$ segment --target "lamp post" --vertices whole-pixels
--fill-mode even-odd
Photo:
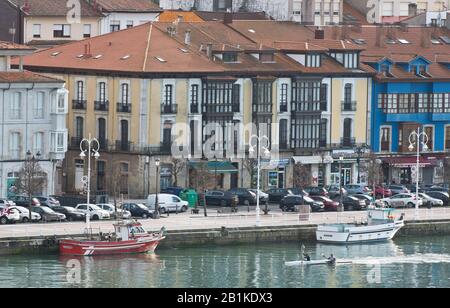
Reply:
[[[354,150],[355,154],[357,154],[357,170],[358,168],[357,183],[360,184],[361,182],[360,169],[361,159],[362,155],[366,153],[367,147],[365,144],[364,145],[355,147]]]
[[[409,137],[409,142],[410,144],[408,149],[412,152],[416,146],[417,149],[416,154],[416,193],[415,216],[415,220],[418,220],[419,200],[419,173],[420,163],[420,146],[422,145],[423,152],[428,150],[427,144],[429,139],[427,134],[423,130],[421,133],[420,126],[417,130],[412,132]]]
[[[91,157],[94,157],[97,161],[100,156],[99,152],[100,146],[99,142],[96,138],[92,138],[90,133],[88,139],[84,138],[80,143],[80,148],[81,152],[79,157],[84,160],[87,156],[88,162],[88,172],[87,176],[82,179],[86,186],[87,198],[87,206],[86,223],[87,231],[91,230],[90,225],[90,216],[89,212],[90,208],[90,197],[91,189],[90,191],[91,169]]]
[[[340,196],[339,211],[343,211],[343,184],[342,167],[342,163],[345,157],[341,156],[339,158],[339,179],[340,183],[339,184]]]
[[[154,219],[158,219],[160,218],[159,207],[158,193],[159,191],[159,173],[160,161],[158,158],[155,160],[156,172],[156,176],[155,178],[156,182],[156,186],[155,205],[155,212],[153,216]]]
[[[270,145],[270,141],[268,137],[266,136],[260,136],[254,135],[250,137],[250,142],[251,144],[251,140],[256,139],[257,143],[256,147],[257,157],[258,162],[257,165],[257,193],[256,200],[257,204],[256,205],[256,226],[260,226],[261,223],[260,218],[260,187],[261,165],[261,152],[264,151],[264,155],[266,156],[270,156],[270,152],[269,149]],[[252,156],[255,152],[255,147],[250,144],[249,152]],[[264,140],[268,141],[267,142],[267,146],[266,147],[262,146],[262,141]]]

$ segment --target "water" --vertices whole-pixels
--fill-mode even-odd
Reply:
[[[340,246],[316,244],[305,245],[313,259],[320,258],[322,254],[328,255],[334,253],[338,259],[353,262],[332,267],[326,265],[305,267],[295,266],[285,266],[284,262],[300,259],[300,244],[277,244],[247,245],[228,247],[207,247],[184,249],[164,249],[155,254],[121,257],[68,258],[55,255],[41,256],[22,256],[0,257],[0,287],[220,287],[395,287],[450,287],[450,237],[425,237],[421,238],[398,239],[393,242],[365,245]],[[69,271],[68,264],[81,264],[81,270]]]

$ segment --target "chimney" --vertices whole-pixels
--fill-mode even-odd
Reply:
[[[377,25],[379,26],[376,26],[376,46],[379,47],[384,47],[384,29],[381,25]]]
[[[189,45],[187,46],[191,45],[191,30],[189,29],[188,28],[185,32],[185,45]]]
[[[87,58],[91,57],[92,56],[91,51],[91,47],[90,43],[84,45],[85,48],[84,53],[84,57]]]
[[[417,16],[417,4],[411,3],[410,5],[409,3],[408,10],[408,16],[410,17]]]
[[[208,59],[212,60],[213,56],[213,52],[212,51],[213,45],[212,43],[208,43],[207,45],[207,49],[206,51]]]
[[[177,19],[177,23],[180,23],[184,21],[184,17],[182,15],[178,15]]]
[[[424,48],[429,48],[431,45],[431,31],[427,27],[423,27],[421,30],[421,46]]]
[[[325,38],[325,33],[323,29],[316,29],[315,32],[315,39],[320,40],[324,40]]]
[[[233,22],[233,13],[229,12],[226,12],[224,15],[224,24],[232,24]]]

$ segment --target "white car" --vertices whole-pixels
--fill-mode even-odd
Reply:
[[[20,215],[20,220],[21,222],[26,223],[30,221],[30,212],[27,208],[19,206],[14,206],[13,208],[17,209]],[[36,222],[41,220],[41,215],[37,213],[33,212],[31,212],[31,220],[32,222]]]
[[[105,220],[110,219],[110,215],[108,211],[104,210],[97,206],[92,204],[78,204],[75,209],[89,215],[92,220]],[[89,206],[89,211],[88,209]]]
[[[185,212],[188,210],[189,204],[187,201],[183,201],[177,196],[169,194],[158,194],[158,199],[159,209],[161,213],[174,212]],[[154,211],[155,209],[156,195],[154,194],[148,196],[147,205],[150,210]]]
[[[419,197],[423,200],[423,205],[426,206],[432,206],[430,207],[437,206],[443,206],[443,201],[432,197],[425,193],[419,193]]]
[[[388,198],[385,198],[380,200],[384,206],[392,208],[399,208],[404,207],[412,208],[416,206],[416,196],[415,194],[407,193],[401,193]],[[419,197],[418,203],[419,207],[423,205],[423,200]]]
[[[10,207],[5,207],[0,210],[0,224],[5,225],[3,224],[8,224],[15,223],[20,221],[20,215],[18,210]]]
[[[124,219],[129,219],[132,217],[130,212],[119,208],[115,209],[114,205],[110,204],[97,204],[98,207],[106,211],[110,214],[111,217],[115,217],[117,209],[117,216]]]

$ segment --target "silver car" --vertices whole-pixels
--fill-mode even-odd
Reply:
[[[443,201],[432,197],[425,193],[419,193],[419,197],[423,200],[423,206],[430,206],[432,207],[437,206],[443,206]]]

